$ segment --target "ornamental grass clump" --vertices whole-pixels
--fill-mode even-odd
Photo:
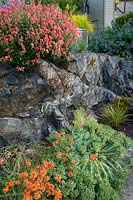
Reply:
[[[130,106],[129,104],[124,104],[127,103],[119,99],[113,99],[115,100],[111,103],[103,106],[101,113],[101,117],[105,120],[106,123],[115,128],[117,128],[119,125],[128,121],[130,117],[130,114],[128,113]]]
[[[32,1],[27,4],[24,2],[17,3],[17,6],[13,1],[10,6],[6,5],[4,9],[0,8],[0,61],[5,62],[14,67],[19,71],[24,71],[24,70],[33,66],[40,62],[40,59],[47,59],[51,61],[58,59],[65,58],[69,55],[69,51],[70,47],[74,44],[78,37],[77,28],[72,21],[68,20],[66,15],[59,9],[53,5],[44,5],[40,3],[36,5]]]

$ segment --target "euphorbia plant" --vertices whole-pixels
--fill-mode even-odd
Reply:
[[[70,47],[74,44],[77,39],[77,28],[71,21],[67,19],[66,15],[62,13],[62,11],[58,9],[53,5],[43,5],[39,2],[36,6],[34,2],[27,4],[23,2],[17,4],[13,3],[9,6],[5,6],[5,9],[0,8],[0,61],[8,63],[17,69],[17,70],[22,71],[26,68],[34,65],[40,61],[40,59],[44,59],[53,60],[59,58],[64,58],[68,56]]]

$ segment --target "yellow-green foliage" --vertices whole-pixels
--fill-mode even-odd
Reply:
[[[85,125],[87,118],[87,114],[83,108],[80,108],[74,112],[74,120],[73,124],[74,122],[74,127],[83,127]]]
[[[88,16],[81,14],[75,14],[70,17],[73,22],[80,28],[84,28],[85,29],[89,32],[93,32],[93,24],[91,23],[89,18],[88,17]]]

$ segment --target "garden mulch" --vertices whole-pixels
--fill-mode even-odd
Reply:
[[[118,129],[118,130],[123,132],[128,136],[133,139],[133,121],[129,121],[129,122],[121,125]]]

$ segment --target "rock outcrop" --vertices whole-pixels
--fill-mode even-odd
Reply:
[[[91,106],[103,101],[109,101],[118,95],[123,95],[125,94],[129,96],[133,94],[133,62],[121,60],[119,57],[113,56],[109,56],[102,54],[97,54],[89,52],[82,52],[68,62],[67,68],[63,69],[45,61],[42,61],[36,69],[26,73],[26,72],[17,73],[12,69],[1,64],[0,65],[0,139],[0,146],[7,144],[6,143],[13,144],[23,142],[39,142],[44,139],[49,132],[60,129],[67,126],[72,116],[72,109],[76,109],[80,106],[84,106],[90,113]]]

